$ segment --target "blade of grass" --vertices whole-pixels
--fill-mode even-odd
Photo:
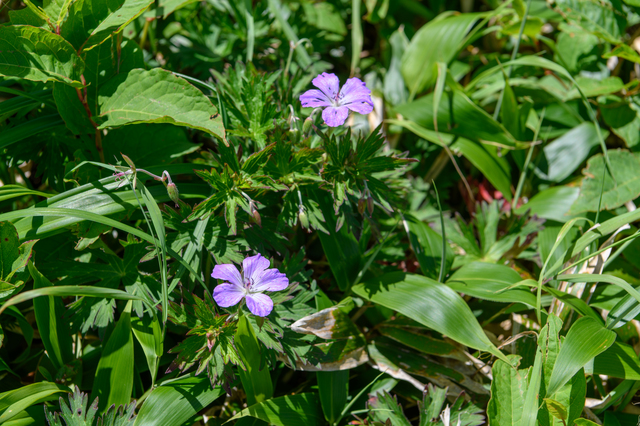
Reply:
[[[443,283],[444,277],[445,266],[446,258],[446,238],[444,221],[443,214],[438,192],[435,182],[436,181],[432,181],[436,197],[440,219],[442,234],[442,248],[441,261],[438,281]]]
[[[527,155],[517,186],[513,202],[511,207],[513,212],[517,206],[519,200],[526,176],[527,172],[532,156],[533,151],[544,119],[546,108],[545,106],[542,111],[537,128],[534,135],[533,142],[529,148]]]

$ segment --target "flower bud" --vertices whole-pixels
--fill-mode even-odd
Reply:
[[[178,208],[180,199],[179,198],[179,192],[176,186],[173,182],[172,182],[167,185],[167,190],[169,197],[175,204]]]
[[[309,222],[308,217],[306,213],[304,208],[301,208],[299,211],[298,217],[300,221],[301,226],[305,229],[309,229]]]
[[[302,132],[304,135],[308,134],[310,130],[313,123],[313,121],[311,117],[307,117],[309,118],[306,118],[303,124],[303,127]]]
[[[362,215],[364,212],[366,206],[366,202],[365,198],[360,198],[358,201],[358,207],[357,205],[358,212]]]
[[[123,158],[135,173],[136,169],[136,168],[132,160],[127,156],[121,153],[121,154]]]
[[[255,206],[252,201],[251,205],[250,203],[251,210],[251,214],[254,220],[258,225],[260,228],[261,226],[261,217],[258,211],[255,207]]]
[[[370,215],[372,215],[374,210],[374,201],[370,194],[367,199],[367,207]]]

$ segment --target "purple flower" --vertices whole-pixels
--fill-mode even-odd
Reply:
[[[243,271],[242,276],[234,264],[221,264],[215,266],[211,275],[214,278],[227,281],[215,287],[213,294],[213,298],[219,306],[224,308],[236,305],[244,298],[246,298],[247,307],[253,314],[262,317],[269,315],[273,308],[273,302],[270,297],[262,293],[266,291],[280,291],[288,288],[289,282],[285,274],[279,272],[276,268],[268,269],[270,261],[259,254],[243,259]]]
[[[335,74],[323,73],[313,79],[312,84],[320,90],[313,89],[301,94],[300,99],[303,107],[327,107],[323,110],[322,117],[326,124],[331,127],[336,127],[343,124],[347,118],[350,110],[363,114],[368,114],[372,112],[374,106],[371,96],[371,92],[361,80],[357,78],[349,78],[340,91],[338,78]]]

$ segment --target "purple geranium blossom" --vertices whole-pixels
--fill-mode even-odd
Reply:
[[[374,106],[371,96],[371,92],[361,80],[357,78],[349,78],[340,91],[338,76],[331,73],[322,73],[312,80],[312,84],[321,90],[312,89],[302,94],[300,98],[303,107],[326,107],[322,113],[323,119],[328,126],[332,127],[336,127],[343,124],[347,118],[350,110],[363,114],[370,114],[373,110]]]
[[[269,315],[273,308],[273,302],[270,297],[262,293],[266,291],[280,291],[288,288],[289,282],[285,274],[279,272],[276,268],[267,269],[270,265],[270,261],[259,254],[243,259],[243,271],[242,276],[234,264],[221,264],[215,266],[211,275],[214,278],[227,281],[215,287],[213,297],[218,305],[225,308],[238,304],[242,299],[246,297],[247,308],[255,315],[262,317]]]

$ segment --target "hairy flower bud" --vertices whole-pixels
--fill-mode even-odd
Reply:
[[[358,211],[361,215],[364,213],[366,205],[366,199],[364,198],[360,198],[358,201],[358,205],[357,207]]]
[[[173,182],[172,182],[167,185],[167,190],[169,197],[175,204],[178,208],[180,199],[179,198],[179,192],[176,186]]]
[[[313,121],[311,117],[309,117],[304,120],[302,131],[303,135],[304,135],[308,134],[310,130],[313,123]]]
[[[309,222],[308,217],[306,213],[304,208],[301,208],[299,211],[298,217],[300,221],[301,226],[305,229],[309,229]]]
[[[261,217],[253,202],[251,202],[250,205],[251,210],[251,214],[256,223],[261,227]]]

